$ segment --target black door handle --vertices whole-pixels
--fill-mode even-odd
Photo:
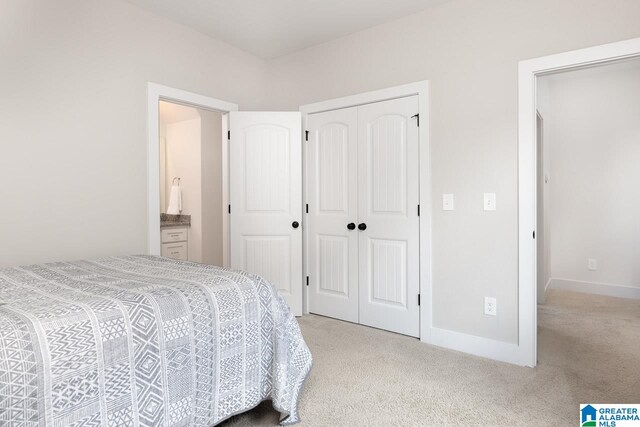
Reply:
[[[361,223],[358,225],[358,229],[362,231],[366,230],[367,226],[365,223]]]
[[[292,227],[295,229],[297,229],[299,226],[299,222],[295,221],[292,223]]]
[[[349,223],[347,226],[348,230],[354,230],[356,227],[355,223]]]

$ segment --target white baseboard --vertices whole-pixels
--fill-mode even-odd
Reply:
[[[428,343],[437,346],[495,360],[518,365],[522,365],[520,359],[519,345],[462,333],[438,328],[432,327],[429,335],[429,339]]]
[[[633,287],[621,285],[598,283],[565,279],[553,278],[549,280],[548,289],[555,289],[594,294],[621,298],[640,299],[640,287]]]

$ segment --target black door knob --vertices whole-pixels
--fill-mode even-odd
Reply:
[[[295,220],[292,224],[292,227],[297,229],[299,227],[299,223],[296,221]]]
[[[366,230],[367,227],[365,223],[361,223],[358,225],[358,229],[362,231]]]
[[[355,223],[349,223],[347,226],[348,230],[354,230],[356,227]]]

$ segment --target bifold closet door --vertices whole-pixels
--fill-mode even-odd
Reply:
[[[358,232],[356,228],[357,222],[357,107],[309,115],[308,121],[309,139],[307,145],[307,200],[309,205],[308,224],[308,243],[309,305],[310,312],[358,323]]]
[[[230,261],[231,267],[260,275],[272,283],[290,306],[295,315],[302,315],[302,231],[301,116],[299,112],[230,112]]]
[[[358,108],[358,217],[359,255],[359,323],[412,336],[419,336],[419,219],[418,215],[419,193],[419,144],[417,119],[411,117],[419,113],[418,96],[416,96],[365,105]]]

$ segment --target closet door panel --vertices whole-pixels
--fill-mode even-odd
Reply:
[[[309,139],[307,147],[307,200],[309,205],[308,232],[309,307],[311,312],[353,322],[358,322],[358,241],[357,230],[349,230],[348,223],[357,224],[357,108],[345,109],[310,115],[308,121]]]
[[[412,336],[419,336],[419,220],[418,215],[419,193],[419,175],[418,130],[416,118],[412,118],[418,111],[418,100],[416,96],[365,105],[358,108],[358,152],[359,284],[359,320],[361,324],[380,328]]]

